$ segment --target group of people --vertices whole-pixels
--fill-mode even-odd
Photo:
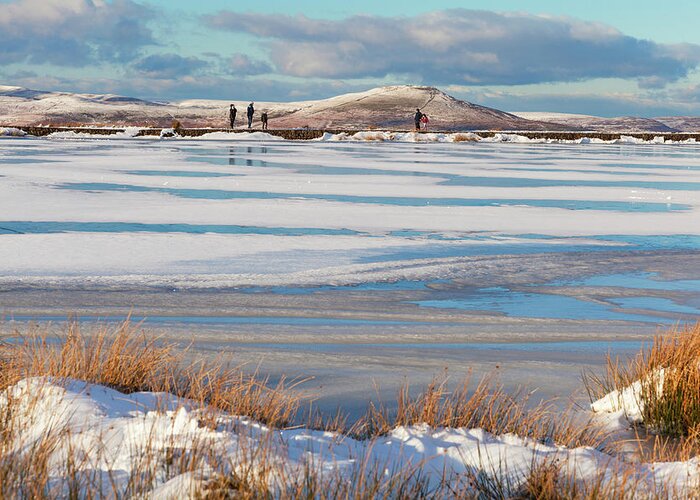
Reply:
[[[428,115],[423,113],[418,107],[414,116],[415,130],[418,131],[428,129],[429,120]],[[253,120],[255,112],[254,104],[252,101],[248,106],[246,112],[247,120],[249,129],[252,128]],[[231,130],[235,128],[235,122],[237,114],[237,109],[234,104],[230,104],[229,113],[229,122]],[[268,129],[268,112],[263,112],[260,116],[263,131]]]
[[[414,116],[415,128],[416,131],[420,131],[421,129],[426,130],[428,129],[429,120],[428,115],[423,113],[418,107]]]
[[[252,128],[253,119],[255,113],[254,104],[252,101],[248,106],[246,112],[247,119],[248,123],[248,129]],[[229,110],[229,123],[231,129],[235,128],[235,122],[237,114],[237,109],[234,104],[231,104]],[[263,112],[260,117],[263,131],[268,129],[268,112]]]

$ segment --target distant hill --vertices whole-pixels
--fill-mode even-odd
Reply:
[[[275,121],[276,125],[289,128],[306,126],[317,128],[365,128],[369,127],[399,129],[412,127],[412,117],[418,108],[430,118],[429,128],[436,130],[549,130],[554,125],[525,119],[509,113],[459,100],[433,87],[411,86],[389,86],[372,89],[365,92],[346,94],[312,103],[293,112],[279,115]]]
[[[264,102],[256,103],[257,119],[263,110],[269,113],[271,126],[275,128],[336,128],[359,129],[376,128],[409,129],[413,127],[413,116],[417,107],[429,115],[431,130],[536,130],[569,129],[567,125],[556,125],[525,119],[505,112],[459,100],[433,87],[405,86],[393,86],[372,89],[366,92],[347,94],[323,100],[285,103]],[[156,102],[115,95],[83,94],[39,91],[18,87],[0,86],[0,125],[138,126],[167,127],[177,118],[185,127],[227,127],[228,106],[232,102],[239,108],[238,123],[242,127],[247,102],[214,100],[189,100],[177,102]]]
[[[675,132],[681,130],[674,126],[670,125],[670,118],[668,123],[664,122],[663,119],[658,119],[635,117],[624,117],[606,118],[587,115],[558,113],[536,112],[515,112],[514,114],[523,118],[533,120],[539,120],[588,131],[613,132],[655,132],[664,133]]]
[[[700,132],[700,117],[696,116],[677,116],[673,117],[660,117],[655,119],[670,127],[683,132],[692,132],[696,133]]]
[[[629,117],[608,118],[586,115],[543,112],[522,112],[510,113],[460,100],[453,97],[434,87],[402,85],[381,87],[362,92],[345,94],[323,100],[292,102],[255,102],[257,127],[261,111],[268,111],[271,128],[382,129],[412,130],[415,110],[419,108],[430,117],[430,130],[524,130],[579,130],[609,132],[700,132],[700,117],[677,117],[651,118]],[[111,126],[169,127],[175,119],[187,127],[228,127],[228,104],[235,103],[239,111],[237,125],[243,129],[247,101],[239,101],[194,99],[170,102],[159,102],[111,94],[88,94],[42,91],[13,86],[0,86],[0,125]]]

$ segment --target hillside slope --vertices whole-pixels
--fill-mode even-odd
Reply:
[[[674,129],[685,132],[697,133],[700,129],[700,117],[696,116],[673,116],[669,117],[660,117],[655,119]]]
[[[348,94],[322,100],[285,103],[265,102],[256,104],[256,122],[262,111],[268,111],[270,118],[270,126],[274,128],[340,128],[359,129],[376,128],[409,129],[413,127],[413,118],[416,108],[421,108],[430,118],[430,128],[434,130],[471,130],[475,129],[520,130],[567,129],[567,125],[554,125],[524,119],[511,114],[456,99],[433,87],[394,86],[377,88],[365,92]],[[186,127],[226,127],[228,123],[228,106],[233,101],[239,109],[237,124],[243,126],[245,111],[248,101],[190,100],[175,102],[156,102],[109,94],[103,95],[37,91],[19,87],[0,86],[0,125],[139,126],[168,127],[176,118]]]
[[[515,112],[514,114],[520,117],[530,120],[539,120],[588,131],[611,132],[652,132],[667,133],[677,131],[676,127],[673,127],[659,119],[646,118],[630,116],[622,117],[607,118],[588,115],[557,113],[537,112]]]
[[[429,128],[435,130],[540,130],[551,129],[554,125],[524,119],[505,112],[459,100],[433,87],[409,86],[389,86],[377,88],[364,92],[347,94],[309,104],[294,112],[276,117],[275,126],[288,127],[337,128],[350,129],[371,127],[375,128],[410,129],[413,125],[413,116],[417,108],[429,116]],[[570,128],[565,125],[554,128]]]

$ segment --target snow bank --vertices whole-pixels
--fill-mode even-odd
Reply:
[[[396,428],[387,435],[368,441],[359,441],[338,434],[308,429],[274,430],[245,418],[221,413],[215,416],[216,428],[202,424],[202,412],[194,404],[163,393],[138,393],[126,395],[104,387],[74,380],[58,381],[42,378],[22,380],[0,396],[0,411],[12,400],[16,405],[20,431],[10,449],[26,454],[48,431],[60,436],[60,441],[52,451],[49,466],[52,484],[67,488],[66,451],[90,458],[76,464],[87,477],[112,477],[113,486],[121,492],[126,490],[130,476],[141,471],[145,452],[154,459],[147,464],[156,469],[151,494],[156,498],[190,496],[196,486],[204,483],[212,473],[212,462],[218,460],[236,467],[249,458],[255,448],[269,445],[269,463],[283,464],[289,478],[309,467],[316,472],[349,477],[365,464],[395,472],[411,465],[421,467],[424,477],[435,487],[443,477],[455,479],[456,475],[475,470],[508,476],[512,483],[519,483],[532,465],[554,460],[563,465],[563,473],[576,474],[577,481],[594,480],[601,473],[608,474],[606,480],[614,480],[621,467],[631,467],[641,480],[637,487],[640,494],[648,493],[652,484],[659,481],[676,488],[694,487],[698,480],[698,461],[667,463],[624,465],[613,457],[587,447],[572,449],[539,443],[510,434],[497,436],[480,429],[433,429],[426,425]],[[165,465],[174,456],[191,453],[196,449],[207,450],[201,456],[202,462],[196,471],[182,471],[174,464]]]
[[[119,137],[136,137],[142,129],[138,127],[128,127],[122,132],[118,132],[120,133],[116,134]]]
[[[148,135],[138,136],[139,132],[144,129],[137,127],[129,127],[122,131],[112,134],[98,134],[70,131],[55,132],[45,137],[52,139],[129,139],[138,137],[140,139],[174,138],[185,140],[216,140],[239,141],[284,141],[284,138],[262,132],[215,132],[209,133],[196,137],[184,137],[179,135],[175,129],[169,128],[162,129],[159,136]],[[0,128],[0,137],[3,130],[18,130],[16,129],[4,129]]]
[[[630,423],[637,424],[643,422],[643,416],[644,406],[642,397],[644,387],[650,387],[650,384],[657,384],[653,392],[660,395],[662,393],[665,375],[665,369],[660,369],[657,373],[644,381],[640,380],[636,381],[629,386],[620,391],[615,390],[596,401],[591,404],[591,409],[596,413],[605,414],[609,414],[616,418],[621,417],[626,421]]]
[[[55,132],[47,136],[47,138],[56,139],[129,139],[137,137],[137,136],[143,128],[137,127],[128,127],[121,131],[111,134],[98,134],[70,131]]]
[[[634,145],[653,144],[695,144],[696,140],[692,138],[682,141],[667,140],[661,135],[649,140],[623,135],[619,139],[609,140],[587,137],[576,139],[562,139],[532,138],[516,133],[496,133],[492,136],[484,137],[472,132],[447,133],[435,132],[419,133],[415,132],[361,131],[354,133],[344,133],[334,134],[325,131],[322,137],[312,140],[319,142],[386,142],[409,143],[448,143],[471,142],[497,143],[540,144],[630,144]],[[190,140],[265,141],[284,141],[284,138],[264,132],[212,132],[196,137],[180,137],[174,129],[161,129],[160,138],[176,138]],[[114,139],[135,138],[142,128],[136,127],[128,127],[124,131],[113,134],[95,134],[71,131],[54,132],[46,137],[56,139]],[[26,135],[21,130],[0,128],[0,135]],[[157,136],[139,136],[139,138],[152,139]],[[3,131],[11,131],[4,134]]]
[[[9,127],[0,127],[0,137],[22,137],[27,135],[27,133],[20,129]]]
[[[316,141],[333,142],[343,141],[402,142],[448,143],[467,142],[538,144],[695,144],[696,140],[692,138],[682,141],[665,140],[663,136],[656,136],[651,141],[631,136],[622,136],[618,139],[608,140],[585,137],[577,139],[559,139],[531,138],[515,133],[498,133],[488,137],[483,137],[472,132],[460,133],[427,133],[405,132],[373,131],[365,131],[352,134],[346,133],[334,134],[326,133]]]
[[[479,136],[471,132],[450,134],[446,133],[427,133],[405,132],[375,131],[363,131],[352,134],[344,133],[336,134],[326,133],[316,141],[325,141],[338,142],[345,141],[398,142],[415,142],[441,143],[464,142],[476,142],[482,140]]]

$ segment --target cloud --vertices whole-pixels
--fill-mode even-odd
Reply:
[[[52,75],[27,72],[4,73],[0,67],[0,84],[14,85],[41,91],[56,91],[97,94],[107,93],[139,98],[147,100],[152,99],[162,101],[197,99],[214,99],[252,101],[288,101],[293,100],[326,98],[342,93],[366,90],[368,85],[325,80],[317,81],[307,80],[291,82],[287,79],[274,78],[263,76],[252,77],[244,76],[222,76],[205,72],[194,75],[181,75],[171,78],[153,78],[146,74],[134,71],[126,78],[83,76],[85,77]]]
[[[681,96],[672,91],[654,92],[580,92],[536,93],[495,90],[482,87],[466,87],[452,86],[444,89],[456,97],[506,111],[535,111],[572,113],[605,117],[634,116],[648,117],[695,114],[700,112],[700,103],[690,104],[687,96]]]
[[[642,77],[638,80],[638,84],[639,88],[644,89],[661,89],[666,87],[668,83],[670,83],[668,79],[662,76],[653,75],[655,76]]]
[[[700,84],[692,84],[682,87],[676,88],[668,92],[673,98],[690,106],[690,105],[697,107],[700,103]],[[700,114],[700,111],[695,110],[696,113]]]
[[[377,78],[399,74],[436,84],[510,85],[583,80],[593,78],[632,78],[650,82],[660,78],[670,82],[683,78],[700,63],[700,46],[691,44],[667,45],[628,36],[607,25],[564,17],[455,9],[434,12],[415,17],[354,16],[341,20],[316,20],[302,15],[294,16],[224,11],[203,19],[211,28],[252,35],[261,39],[278,73],[299,77],[342,78]]]
[[[98,62],[125,62],[137,58],[144,46],[155,44],[152,33],[147,24],[154,16],[154,12],[149,8],[130,0],[114,0],[110,2],[103,0],[15,0],[2,4],[0,11],[0,29],[2,48],[0,52],[0,64],[28,62],[38,64],[46,63],[63,66],[83,66]]]
[[[226,65],[231,73],[239,76],[252,75],[256,75],[273,72],[273,69],[271,65],[264,61],[254,60],[243,54],[238,53],[231,56]]]
[[[338,80],[291,80],[266,76],[254,77],[225,77],[209,74],[188,75],[165,79],[151,78],[144,74],[134,73],[129,78],[63,77],[27,72],[4,74],[0,68],[0,82],[40,90],[94,93],[110,93],[146,99],[166,100],[198,98],[251,101],[284,101],[327,98],[343,93],[368,90],[372,83],[345,82]],[[460,99],[508,111],[542,111],[563,112],[604,116],[619,116],[634,115],[647,117],[700,114],[700,84],[652,92],[565,92],[553,93],[495,90],[483,86],[475,87],[454,85],[441,88],[446,92]]]
[[[207,62],[201,59],[194,57],[184,57],[170,52],[165,54],[153,54],[138,60],[133,66],[138,72],[150,78],[163,79],[178,78],[176,77],[191,75],[208,66]]]

